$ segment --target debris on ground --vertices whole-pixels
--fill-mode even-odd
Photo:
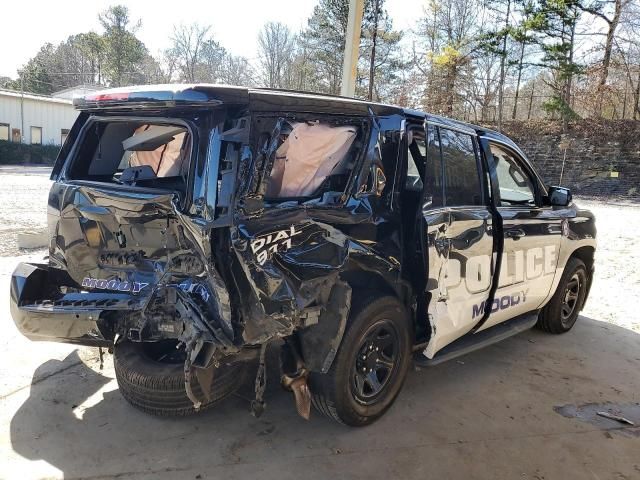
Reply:
[[[635,426],[635,423],[628,419],[618,415],[603,411],[598,411],[597,414],[599,416],[623,423],[627,424],[631,426]]]

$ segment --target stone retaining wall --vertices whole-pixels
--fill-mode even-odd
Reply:
[[[509,122],[504,125],[503,131],[517,143],[536,166],[546,182],[550,184],[559,185],[562,174],[562,185],[571,188],[574,194],[583,196],[616,197],[632,200],[640,200],[640,121],[598,121],[584,120],[571,125],[567,134],[562,134],[560,122]]]

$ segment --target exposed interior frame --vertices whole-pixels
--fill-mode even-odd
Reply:
[[[256,155],[256,174],[260,176],[255,183],[255,192],[260,196],[265,207],[281,207],[300,205],[308,203],[319,204],[329,206],[339,206],[343,205],[354,183],[354,179],[359,175],[367,154],[367,148],[372,130],[370,118],[364,117],[353,117],[349,116],[301,113],[292,113],[284,114],[279,113],[262,113],[253,115],[250,144]],[[348,175],[341,190],[322,192],[322,184],[312,195],[301,197],[270,197],[266,196],[268,183],[272,172],[275,158],[275,153],[279,145],[275,138],[281,134],[283,123],[318,122],[335,126],[353,126],[358,129],[357,134],[346,156],[351,156]],[[257,123],[264,123],[265,126],[258,127]]]

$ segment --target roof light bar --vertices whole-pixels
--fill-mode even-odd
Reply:
[[[219,99],[190,85],[154,85],[148,86],[127,87],[110,90],[105,90],[89,94],[83,97],[74,98],[73,103],[76,108],[82,110],[131,107],[151,108],[160,106],[185,105],[217,104],[222,103]]]

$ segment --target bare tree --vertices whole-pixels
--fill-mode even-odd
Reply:
[[[602,115],[602,104],[609,72],[614,44],[616,31],[619,25],[621,16],[623,12],[631,2],[631,0],[597,0],[594,4],[581,6],[583,10],[599,18],[605,22],[607,26],[607,31],[600,71],[597,86],[597,94],[598,98],[597,103],[598,115]]]
[[[471,61],[478,45],[477,38],[479,27],[477,22],[480,5],[476,0],[441,0],[429,3],[429,8],[421,22],[420,36],[423,40],[423,48],[426,47],[421,55],[417,55],[415,65],[427,78],[427,84],[428,96],[425,103],[426,107],[451,116],[454,110],[454,105],[460,91],[459,84],[464,69]]]
[[[222,60],[222,63],[220,67],[220,82],[231,85],[250,86],[254,85],[255,83],[253,75],[253,70],[248,60],[244,57],[227,54]]]
[[[620,17],[620,33],[615,37],[616,48],[621,63],[632,92],[632,106],[633,112],[632,116],[634,120],[640,118],[640,5],[636,2],[631,2]]]
[[[262,79],[264,86],[271,88],[285,88],[289,87],[286,81],[288,68],[291,64],[293,59],[295,36],[287,26],[279,22],[268,22],[263,27],[258,36],[258,45]]]
[[[210,26],[203,26],[196,23],[187,26],[183,25],[174,27],[174,32],[171,38],[173,45],[171,49],[173,54],[177,60],[177,64],[181,74],[181,80],[192,83],[197,81],[197,77],[198,66],[202,60],[202,55],[203,47],[208,38]]]

